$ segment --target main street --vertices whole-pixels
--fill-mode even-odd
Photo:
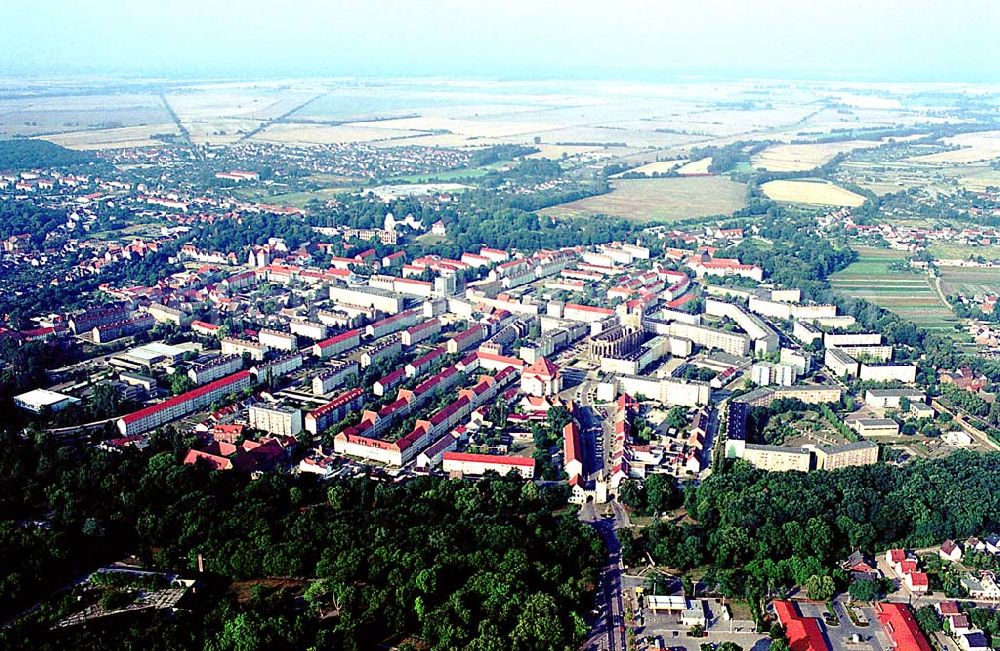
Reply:
[[[622,571],[619,542],[615,530],[618,517],[614,521],[603,519],[588,520],[602,538],[608,553],[607,562],[602,566],[600,574],[600,584],[597,594],[597,615],[592,632],[580,649],[586,651],[624,651],[626,647],[624,607],[622,585]],[[591,502],[581,513],[582,517],[586,511],[596,519],[596,513]]]

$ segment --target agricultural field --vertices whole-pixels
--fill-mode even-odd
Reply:
[[[48,135],[41,138],[70,149],[87,150],[116,149],[133,147],[162,146],[163,142],[151,137],[156,134],[166,134],[179,135],[176,126],[172,123],[152,125],[68,132]]]
[[[939,268],[941,289],[947,295],[959,295],[972,296],[986,294],[1000,294],[1000,268],[965,267],[943,266]]]
[[[552,207],[542,210],[542,214],[560,217],[582,217],[603,214],[641,222],[654,221],[673,221],[714,215],[729,214],[745,205],[746,189],[744,184],[733,182],[728,177],[706,176],[704,177],[645,179],[625,179],[612,181],[612,192]]]
[[[285,144],[310,145],[338,144],[354,142],[364,142],[405,138],[421,135],[416,131],[410,131],[387,128],[379,128],[375,122],[371,128],[345,125],[332,126],[328,125],[306,123],[280,122],[271,125],[250,139],[254,141]]]
[[[842,294],[866,300],[880,306],[925,329],[955,336],[959,335],[955,328],[959,321],[926,275],[903,270],[895,270],[888,268],[892,262],[905,260],[907,253],[900,251],[863,247],[855,247],[859,254],[859,259],[830,278],[831,286]]]
[[[293,192],[270,194],[264,188],[238,188],[234,190],[234,194],[247,201],[257,202],[266,204],[302,208],[315,199],[322,202],[332,199],[351,188],[325,188],[313,191]]]
[[[985,131],[981,132],[965,133],[942,139],[945,144],[958,147],[960,149],[918,157],[911,159],[916,162],[929,163],[972,163],[992,160],[1000,157],[1000,131]]]
[[[709,173],[709,167],[712,162],[712,157],[707,157],[699,160],[688,162],[677,169],[677,173],[683,176],[686,175],[701,175]]]
[[[764,184],[760,187],[768,197],[776,201],[812,205],[847,206],[854,207],[862,205],[866,201],[864,197],[834,184],[821,179],[797,179],[793,180],[774,180]]]
[[[625,174],[638,174],[652,177],[655,174],[664,174],[687,162],[686,159],[679,159],[677,160],[668,160],[651,162],[615,175],[609,178],[618,178]]]
[[[807,171],[825,164],[841,153],[863,148],[877,148],[881,143],[874,141],[853,140],[841,142],[797,144],[782,144],[772,145],[752,158],[752,164],[755,168],[771,171]]]
[[[62,95],[48,97],[42,96],[30,97],[15,93],[13,97],[8,98],[0,94],[0,138],[42,135],[69,132],[161,124],[171,119],[162,102],[155,94],[122,92],[110,94]],[[48,92],[57,93],[59,88],[55,87]]]
[[[967,260],[974,257],[981,257],[987,260],[1000,260],[1000,246],[984,246],[963,244],[944,242],[935,242],[928,247],[928,251],[938,260]],[[1000,270],[995,269],[991,271],[1000,275]]]

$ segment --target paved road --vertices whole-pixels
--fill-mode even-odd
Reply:
[[[962,429],[984,446],[994,450],[1000,450],[1000,445],[998,445],[989,438],[986,433],[977,428],[967,421],[964,413],[960,413],[958,409],[951,409],[944,406],[941,402],[932,397],[931,404],[938,411],[951,414],[953,418],[953,422],[957,423]]]
[[[581,648],[585,651],[624,651],[626,647],[624,609],[622,590],[622,574],[620,554],[620,547],[615,530],[610,521],[604,520],[590,522],[602,538],[608,552],[607,563],[601,568],[600,583],[597,600],[599,613],[593,629]]]

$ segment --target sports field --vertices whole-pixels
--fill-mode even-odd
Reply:
[[[865,247],[855,247],[859,254],[859,259],[844,270],[830,277],[830,281],[833,288],[846,295],[864,299],[891,311],[923,328],[948,334],[958,335],[954,326],[960,322],[939,295],[926,275],[888,269],[891,262],[905,260],[906,252]]]
[[[720,176],[644,179],[623,179],[612,182],[612,192],[544,209],[540,213],[560,217],[580,217],[604,214],[641,222],[654,221],[674,221],[698,217],[730,214],[745,204],[745,185]]]

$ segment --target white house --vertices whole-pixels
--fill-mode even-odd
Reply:
[[[950,562],[960,562],[963,556],[963,552],[960,546],[954,541],[949,539],[942,544],[938,551],[939,557]]]

